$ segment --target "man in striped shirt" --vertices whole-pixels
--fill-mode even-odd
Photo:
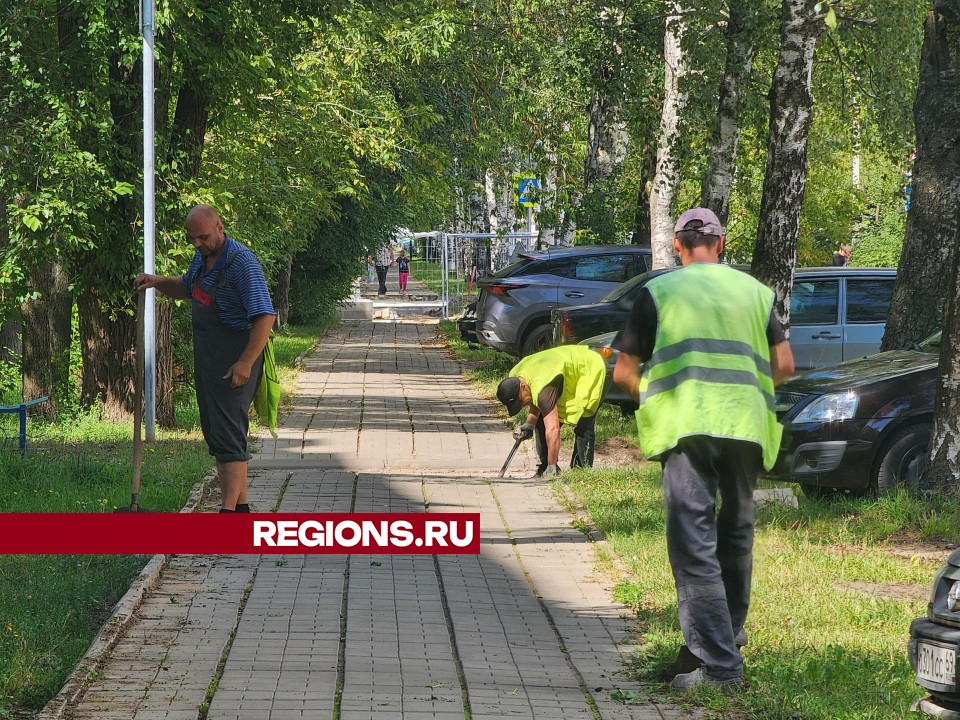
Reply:
[[[249,409],[262,375],[263,353],[275,319],[275,312],[258,258],[251,250],[227,236],[217,212],[210,205],[198,205],[191,210],[186,219],[186,232],[196,251],[189,269],[181,276],[139,275],[134,282],[137,291],[153,287],[173,299],[191,299],[194,342],[195,380],[202,430],[210,452],[216,459],[222,493],[221,512],[250,512],[247,497],[247,464],[251,456],[247,449]]]

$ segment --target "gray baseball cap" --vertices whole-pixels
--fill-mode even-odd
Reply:
[[[697,207],[688,210],[681,214],[675,225],[674,234],[685,230],[698,232],[703,235],[708,235],[721,236],[725,235],[725,230],[714,212],[707,208]],[[690,228],[686,227],[693,221],[701,221],[702,227]]]

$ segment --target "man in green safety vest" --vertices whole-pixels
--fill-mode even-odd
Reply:
[[[604,360],[597,352],[584,346],[572,345],[549,348],[524,358],[512,368],[508,376],[498,386],[497,397],[506,407],[511,416],[518,414],[524,407],[529,407],[527,419],[513,434],[515,439],[524,440],[536,435],[536,444],[539,460],[536,477],[558,474],[561,423],[575,425],[575,443],[571,466],[592,466],[594,457],[596,413],[602,400],[606,377]]]
[[[743,663],[739,647],[747,643],[744,628],[750,599],[755,512],[753,493],[761,468],[771,469],[778,452],[782,430],[774,413],[774,384],[794,373],[793,354],[773,309],[774,293],[749,275],[717,262],[724,248],[725,232],[715,214],[704,207],[683,212],[675,226],[673,244],[684,268],[652,279],[637,298],[630,318],[613,343],[620,353],[612,379],[636,400],[639,439],[644,456],[661,461],[666,507],[666,533],[668,553],[677,589],[680,624],[685,642],[671,671],[674,689],[688,689],[703,685],[738,687],[744,684]],[[717,512],[717,492],[723,501]]]

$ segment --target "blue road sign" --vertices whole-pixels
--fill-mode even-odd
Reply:
[[[524,207],[533,207],[537,204],[535,199],[541,186],[539,179],[531,177],[519,178],[517,189],[518,195],[518,203]]]

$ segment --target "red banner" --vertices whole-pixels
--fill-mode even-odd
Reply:
[[[0,554],[434,554],[479,554],[480,517],[478,513],[257,513],[245,514],[189,513],[74,514],[10,513],[0,515]]]

